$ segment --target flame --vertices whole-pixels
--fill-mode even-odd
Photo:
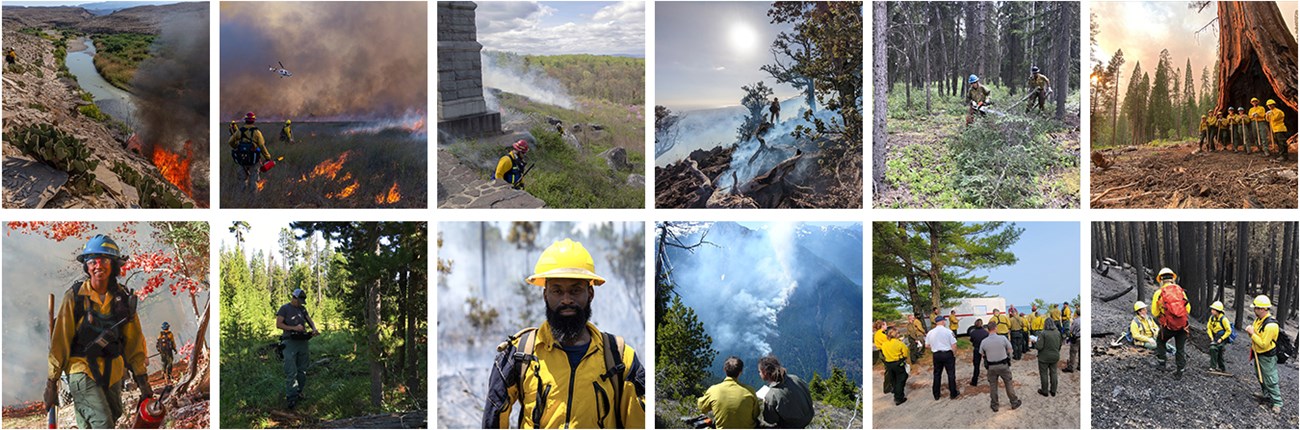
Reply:
[[[349,150],[332,159],[325,160],[313,168],[311,175],[312,180],[326,175],[330,180],[334,180],[345,162],[350,157],[351,151]]]
[[[265,185],[266,181],[266,179],[261,179],[257,182],[256,187],[258,192],[262,191]]]
[[[413,133],[425,131],[425,117],[421,116],[415,120],[406,128]]]
[[[328,199],[342,199],[350,197],[359,187],[360,184],[355,181],[352,184],[346,187],[337,193],[327,193],[325,197]]]
[[[398,185],[395,181],[392,186],[388,191],[386,195],[382,194],[376,196],[375,199],[376,204],[391,204],[399,202],[401,200],[401,196]]]
[[[169,150],[161,145],[155,146],[152,156],[152,161],[166,180],[175,186],[186,195],[192,197],[192,187],[190,173],[192,154],[192,141],[185,141],[184,149],[188,155],[184,155]]]

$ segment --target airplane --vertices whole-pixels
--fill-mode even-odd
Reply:
[[[285,69],[282,62],[278,62],[279,66],[278,70],[275,66],[268,66],[270,71],[279,74],[281,78],[292,77],[292,73]]]

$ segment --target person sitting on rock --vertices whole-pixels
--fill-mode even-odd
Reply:
[[[1134,305],[1134,309],[1135,315],[1130,324],[1129,335],[1134,345],[1145,348],[1153,351],[1156,347],[1155,337],[1158,333],[1159,328],[1155,322],[1147,313],[1147,305],[1141,301],[1137,301]]]

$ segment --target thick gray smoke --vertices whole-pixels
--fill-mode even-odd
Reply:
[[[202,11],[165,16],[161,24],[160,35],[155,39],[151,57],[142,63],[133,78],[131,85],[137,99],[136,120],[139,126],[138,132],[145,156],[150,157],[155,146],[162,146],[172,152],[197,160],[192,163],[191,177],[198,177],[207,163],[210,95],[209,87],[210,67],[209,15],[206,4]],[[204,203],[209,199],[207,186],[193,187],[193,199]],[[184,145],[187,140],[194,144],[187,149]],[[200,180],[198,184],[206,184],[207,180]]]
[[[428,2],[328,2],[225,2],[221,4],[221,113],[233,119],[250,110],[267,119],[306,119],[375,120],[390,119],[414,110],[423,112],[427,108],[428,73]],[[283,78],[269,70],[270,65],[278,68],[281,62],[294,76]]]

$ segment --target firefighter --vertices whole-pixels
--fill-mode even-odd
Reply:
[[[523,178],[527,163],[525,156],[529,150],[529,145],[527,141],[521,139],[513,144],[511,150],[504,156],[500,158],[494,174],[495,178],[506,182],[516,189],[522,189],[524,186]]]
[[[1031,108],[1036,104],[1041,114],[1044,110],[1044,104],[1047,98],[1047,94],[1050,89],[1050,80],[1044,75],[1039,72],[1039,67],[1035,65],[1031,67],[1031,71],[1027,85],[1031,90],[1030,100],[1025,109],[1026,114],[1030,113]]]
[[[295,142],[292,136],[291,125],[291,120],[286,119],[284,125],[280,131],[279,138],[279,143],[284,144],[291,144]]]
[[[169,329],[170,327],[168,322],[163,322],[161,326],[161,330],[156,340],[155,345],[162,363],[165,376],[170,383],[173,367],[174,355],[177,351],[175,338],[173,334]]]
[[[1269,153],[1268,143],[1270,139],[1265,107],[1261,106],[1258,98],[1252,98],[1251,103],[1252,107],[1248,111],[1248,115],[1251,138],[1264,154],[1267,157]]]
[[[291,301],[281,306],[275,315],[276,328],[283,331],[281,339],[285,346],[283,353],[284,357],[283,366],[286,378],[285,391],[287,406],[290,410],[294,409],[303,397],[306,381],[306,371],[309,361],[309,354],[308,343],[310,339],[319,334],[319,332],[311,319],[305,306],[306,292],[301,289],[295,289],[291,295]]]
[[[969,106],[968,114],[966,120],[967,125],[972,123],[974,115],[978,114],[982,117],[986,115],[981,108],[992,104],[989,90],[979,83],[979,79],[977,75],[971,74],[968,79],[969,88],[967,93],[966,100]]]
[[[1265,103],[1268,109],[1266,116],[1272,131],[1272,142],[1275,147],[1278,160],[1284,160],[1288,152],[1286,142],[1288,133],[1285,122],[1285,114],[1282,110],[1277,108],[1274,100],[1270,99]]]
[[[61,375],[67,375],[67,384],[75,405],[74,414],[79,428],[112,428],[123,413],[122,388],[129,369],[143,399],[154,397],[148,381],[147,358],[145,339],[137,312],[137,297],[118,281],[126,258],[114,240],[102,234],[90,238],[77,258],[87,279],[73,284],[64,294],[54,324],[48,359],[47,383],[44,394],[45,405],[55,405],[58,398],[57,384]]]

